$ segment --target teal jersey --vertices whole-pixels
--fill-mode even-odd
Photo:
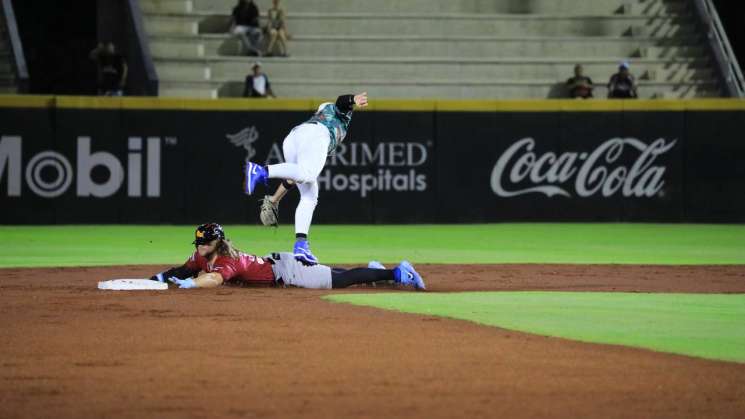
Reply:
[[[323,125],[328,129],[330,136],[330,141],[327,153],[332,154],[336,148],[344,139],[349,128],[353,111],[349,110],[347,113],[342,113],[334,103],[324,103],[319,109],[306,123],[319,123]]]

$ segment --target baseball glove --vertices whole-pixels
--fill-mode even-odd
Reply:
[[[262,203],[260,209],[260,219],[262,223],[266,226],[271,226],[278,227],[278,204],[271,203],[270,196],[266,195],[262,200]]]

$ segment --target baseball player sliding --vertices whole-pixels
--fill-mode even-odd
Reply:
[[[283,151],[285,163],[266,166],[251,162],[247,163],[245,167],[244,189],[247,194],[252,195],[260,182],[266,184],[269,178],[283,179],[282,185],[273,197],[265,197],[264,204],[270,203],[274,207],[276,223],[276,206],[283,195],[296,184],[300,193],[300,199],[295,214],[295,224],[296,240],[293,251],[294,258],[307,265],[316,265],[318,261],[309,248],[308,235],[319,192],[317,179],[325,165],[327,157],[344,139],[349,128],[354,106],[365,107],[368,103],[367,92],[356,95],[343,95],[338,97],[335,103],[323,103],[309,120],[293,128],[283,142]]]
[[[295,286],[295,287],[321,289],[342,288],[357,284],[391,280],[398,284],[425,290],[424,281],[409,262],[403,261],[393,269],[386,269],[378,262],[370,262],[367,268],[341,269],[318,264],[310,266],[299,261],[290,253],[274,253],[270,256],[263,258],[244,253],[235,247],[225,236],[223,229],[219,224],[210,223],[197,226],[194,243],[196,250],[182,266],[174,267],[151,277],[152,280],[177,284],[181,288],[212,288],[223,284]]]

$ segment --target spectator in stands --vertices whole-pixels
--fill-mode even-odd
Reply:
[[[272,90],[270,82],[266,74],[263,73],[261,69],[261,63],[257,62],[252,65],[252,74],[250,74],[246,77],[243,97],[260,98],[265,98],[269,97],[274,98],[276,97]]]
[[[117,52],[113,42],[99,42],[96,48],[90,52],[89,58],[97,63],[98,94],[108,96],[122,96],[126,82],[128,71],[128,66],[123,56]]]
[[[231,33],[239,37],[244,47],[245,53],[248,55],[261,56],[261,51],[260,47],[263,35],[259,23],[259,9],[253,0],[239,0],[237,5],[233,8],[232,15]]]
[[[580,63],[574,66],[574,77],[568,79],[566,83],[569,93],[570,98],[586,99],[593,98],[593,83],[591,79],[583,74],[583,67]]]
[[[629,62],[624,62],[620,64],[618,73],[612,75],[608,84],[608,98],[637,98],[637,86],[634,77],[629,70]]]
[[[286,13],[285,8],[279,5],[280,0],[272,0],[272,8],[269,9],[267,14],[268,20],[268,25],[269,41],[266,52],[267,56],[274,56],[274,49],[275,45],[277,46],[279,51],[278,55],[284,57],[288,56],[287,51],[286,42],[289,37],[286,24]]]

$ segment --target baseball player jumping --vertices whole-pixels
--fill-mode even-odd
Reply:
[[[344,139],[349,128],[354,106],[363,107],[368,105],[367,92],[356,95],[343,95],[338,97],[335,103],[323,103],[309,120],[293,128],[283,142],[283,151],[285,163],[266,166],[250,162],[245,165],[244,189],[248,195],[252,195],[260,182],[266,184],[269,178],[283,179],[283,183],[274,197],[265,197],[265,204],[274,200],[274,208],[286,191],[297,185],[301,197],[295,213],[295,224],[296,240],[293,251],[294,258],[307,265],[316,265],[318,261],[309,248],[308,235],[319,192],[317,179],[325,165],[327,157]]]
[[[225,236],[223,229],[219,224],[209,223],[197,226],[194,243],[196,250],[184,264],[154,275],[149,279],[163,282],[168,281],[177,285],[181,288],[210,288],[225,284],[260,285],[321,289],[342,288],[357,284],[387,281],[424,290],[425,286],[424,281],[409,262],[403,261],[393,269],[386,269],[378,262],[370,262],[367,268],[341,269],[318,264],[310,266],[296,260],[292,253],[274,253],[268,257],[262,258],[239,251]]]

